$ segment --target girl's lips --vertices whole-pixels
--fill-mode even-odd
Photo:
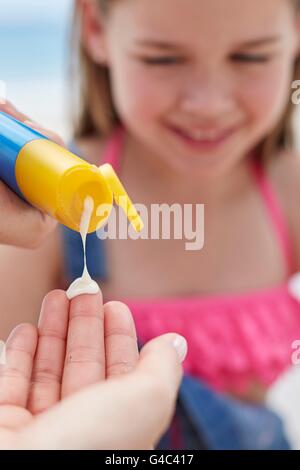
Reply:
[[[206,132],[210,138],[195,138],[189,133],[187,133],[180,129],[175,127],[169,126],[169,130],[175,135],[180,138],[183,142],[192,148],[198,150],[214,150],[218,147],[225,143],[225,142],[237,129],[237,127],[228,129],[214,134]]]

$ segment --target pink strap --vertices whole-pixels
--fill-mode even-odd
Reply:
[[[278,238],[286,263],[288,274],[294,273],[294,262],[292,242],[290,238],[287,224],[282,207],[275,192],[266,175],[260,160],[256,158],[253,158],[253,166],[252,164],[253,173],[265,204],[276,231]],[[123,148],[125,133],[124,127],[120,126],[114,132],[108,142],[104,154],[104,163],[110,163],[116,172],[119,173],[121,155]]]
[[[104,163],[109,163],[114,169],[118,174],[120,169],[120,163],[121,155],[123,148],[125,133],[124,128],[120,126],[115,130],[112,135],[109,139],[106,145],[104,152]]]
[[[268,179],[261,162],[257,158],[253,158],[253,172],[263,199],[268,210],[268,212],[275,228],[284,257],[285,257],[288,274],[292,273],[294,269],[294,265],[293,246],[290,237],[287,223],[282,206],[272,185]]]

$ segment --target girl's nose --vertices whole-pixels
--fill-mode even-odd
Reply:
[[[222,80],[217,80],[212,79],[208,80],[202,80],[191,82],[185,86],[181,96],[180,105],[181,110],[186,114],[192,115],[205,122],[209,121],[213,121],[232,112],[234,105],[234,100],[230,90]]]

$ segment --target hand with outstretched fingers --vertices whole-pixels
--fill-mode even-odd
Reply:
[[[151,340],[139,354],[134,323],[128,307],[121,302],[110,302],[103,305],[101,293],[94,295],[82,295],[69,302],[64,291],[56,290],[46,296],[42,306],[38,328],[28,324],[21,324],[12,331],[6,343],[6,365],[0,365],[0,448],[5,449],[149,449],[153,447],[167,428],[173,414],[176,398],[182,375],[181,363],[186,353],[186,340],[173,332]]]

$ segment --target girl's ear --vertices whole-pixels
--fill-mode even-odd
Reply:
[[[105,37],[104,16],[99,7],[96,0],[76,0],[76,7],[79,13],[81,37],[81,43],[92,60],[98,64],[107,65],[108,61],[107,51]]]

